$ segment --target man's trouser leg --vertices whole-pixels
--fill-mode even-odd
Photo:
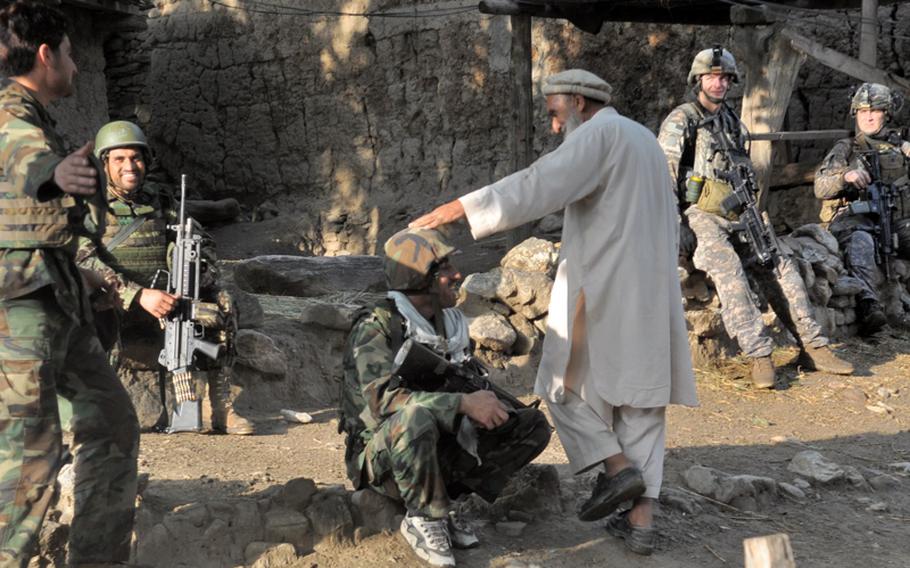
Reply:
[[[750,357],[763,357],[771,354],[773,347],[772,341],[765,333],[765,326],[760,313],[755,304],[751,290],[740,258],[730,241],[729,222],[717,216],[699,210],[693,206],[686,213],[689,219],[689,224],[697,238],[697,245],[693,258],[694,265],[705,272],[711,277],[721,303],[721,314],[727,333],[737,341],[744,354]]]
[[[599,398],[590,403],[567,389],[565,404],[547,404],[574,474],[581,473],[599,464],[609,457],[622,452],[641,472],[646,485],[645,497],[658,498],[662,481],[666,427],[664,407],[642,409],[629,407],[614,407]],[[596,393],[590,395],[596,398]]]
[[[450,509],[450,500],[446,490],[446,483],[438,458],[439,430],[433,414],[423,407],[412,405],[401,410],[385,421],[375,433],[365,449],[368,483],[378,492],[395,499],[402,499],[409,513],[434,518],[444,518]]]
[[[822,347],[830,343],[816,320],[812,311],[804,281],[792,259],[782,254],[779,259],[779,275],[775,273],[776,279],[786,300],[790,316],[796,326],[803,347]]]
[[[878,279],[878,269],[875,259],[875,245],[873,236],[865,230],[858,229],[851,232],[836,234],[844,255],[845,266],[850,276],[857,278],[863,287],[857,297],[859,301],[868,300],[879,301],[876,286]]]

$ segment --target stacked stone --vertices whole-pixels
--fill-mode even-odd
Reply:
[[[468,318],[470,335],[478,347],[478,354],[485,360],[495,365],[502,363],[510,356],[529,354],[538,343],[545,332],[550,295],[558,259],[558,245],[542,239],[532,237],[509,251],[503,258],[499,267],[484,273],[470,274],[461,286],[459,306]]]
[[[111,23],[106,30],[112,33],[103,44],[106,63],[105,73],[107,81],[109,112],[111,119],[120,119],[148,121],[149,116],[138,116],[141,105],[140,99],[147,82],[147,76],[151,60],[151,55],[144,44],[147,27],[146,16],[133,16],[119,19]]]

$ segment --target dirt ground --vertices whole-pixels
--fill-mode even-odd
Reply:
[[[658,567],[743,566],[742,539],[785,531],[789,534],[799,567],[910,567],[910,478],[889,467],[893,462],[910,462],[910,337],[885,334],[874,341],[851,340],[837,348],[858,367],[854,376],[836,377],[814,372],[805,373],[795,365],[796,352],[782,351],[774,354],[789,387],[766,392],[753,392],[744,378],[748,367],[734,362],[724,369],[698,371],[699,408],[670,408],[664,487],[685,488],[681,473],[696,463],[734,474],[753,474],[790,482],[797,477],[786,468],[796,452],[812,447],[837,464],[855,466],[869,478],[871,470],[885,471],[898,478],[894,487],[872,491],[840,486],[811,489],[804,504],[782,498],[763,510],[751,512],[704,502],[702,512],[690,516],[674,508],[663,506],[656,523],[661,533],[657,552],[647,559],[632,554],[603,530],[603,523],[582,523],[574,518],[574,505],[532,521],[519,538],[500,536],[491,523],[478,520],[483,547],[455,554],[460,566],[647,566]],[[311,477],[323,485],[345,484],[342,443],[333,408],[308,407],[303,401],[298,409],[313,413],[314,423],[290,426],[276,414],[253,416],[263,433],[250,437],[145,434],[142,439],[140,470],[151,475],[149,490],[180,503],[256,493],[299,476]],[[398,535],[379,534],[358,543],[322,549],[300,560],[299,567],[348,568],[418,564]],[[556,465],[563,483],[575,489],[578,500],[586,499],[592,477],[573,480],[557,435],[548,448],[536,462]]]

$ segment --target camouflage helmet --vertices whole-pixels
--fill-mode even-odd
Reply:
[[[731,75],[733,83],[740,83],[740,77],[734,56],[727,50],[722,48],[719,44],[711,48],[705,49],[699,52],[693,60],[687,79],[688,84],[695,85],[698,81],[700,76],[705,74],[720,73]]]
[[[885,85],[874,83],[864,83],[857,89],[852,98],[851,103],[851,114],[855,115],[857,111],[862,109],[883,110],[890,115],[898,111],[902,102],[901,97]]]
[[[405,229],[390,237],[385,244],[384,249],[386,256],[385,269],[389,290],[416,291],[429,287],[436,267],[457,250],[442,231],[435,229]]]
[[[135,124],[131,122],[122,120],[107,123],[96,133],[94,152],[96,157],[101,159],[105,153],[112,149],[127,147],[140,147],[146,154],[149,150],[146,138],[142,130]]]

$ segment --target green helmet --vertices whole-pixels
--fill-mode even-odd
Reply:
[[[114,121],[106,124],[100,129],[96,135],[94,149],[95,156],[102,160],[105,153],[112,149],[127,147],[141,147],[146,154],[149,150],[146,138],[142,130],[134,123],[127,121]]]
[[[890,115],[898,111],[901,105],[902,101],[899,95],[893,93],[891,89],[884,85],[875,83],[864,83],[857,89],[852,98],[851,105],[851,114],[855,115],[858,110],[862,109],[883,110]]]
[[[386,256],[385,269],[389,290],[412,291],[424,290],[431,285],[436,267],[457,250],[440,230],[416,229],[405,229],[389,238],[384,247]]]
[[[739,83],[740,77],[734,56],[727,50],[718,45],[711,48],[705,49],[699,52],[693,60],[688,76],[687,81],[689,85],[695,85],[698,81],[700,76],[705,74],[720,73],[731,75],[733,83]]]

